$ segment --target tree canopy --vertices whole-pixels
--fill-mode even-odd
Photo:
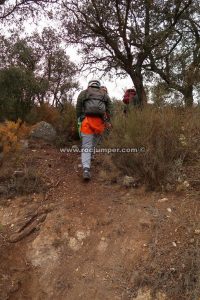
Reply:
[[[158,49],[163,49],[164,45],[169,44],[175,34],[176,28],[183,15],[188,11],[193,2],[192,0],[177,1],[145,0],[134,1],[128,0],[124,1],[120,0],[116,0],[112,1],[108,0],[97,1],[93,0],[85,0],[81,1],[77,0],[63,2],[64,9],[62,18],[63,20],[63,27],[67,29],[65,37],[66,41],[75,44],[81,44],[84,57],[84,66],[96,65],[94,66],[107,72],[114,68],[119,74],[124,72],[130,76],[137,90],[139,97],[143,103],[147,101],[143,84],[144,65],[147,64]],[[171,44],[169,52],[176,48],[178,40],[174,40]]]
[[[22,39],[17,36],[13,36],[7,39],[3,37],[1,39],[3,45],[0,60],[0,101],[1,113],[6,117],[14,119],[20,118],[23,119],[34,103],[41,103],[48,102],[55,106],[60,106],[66,101],[70,101],[73,93],[78,88],[78,84],[75,78],[77,72],[77,68],[74,63],[71,62],[66,54],[65,50],[61,47],[59,39],[53,31],[49,29],[44,29],[41,35],[37,34],[34,34],[30,37]]]
[[[5,54],[4,59],[0,63],[9,66],[11,60],[20,61],[21,67],[25,66],[32,70],[39,80],[43,91],[38,97],[38,101],[43,101],[46,96],[47,86],[49,95],[54,98],[55,105],[64,98],[69,85],[64,79],[74,76],[78,69],[72,64],[68,65],[68,59],[65,55],[66,51],[56,46],[61,44],[78,46],[79,52],[83,59],[81,71],[89,70],[92,74],[110,74],[114,71],[116,76],[125,76],[129,75],[137,91],[141,103],[147,103],[147,98],[145,88],[145,80],[154,85],[154,78],[160,78],[162,86],[166,85],[164,90],[177,92],[182,95],[187,106],[193,105],[194,91],[199,92],[200,38],[200,5],[198,0],[140,0],[136,1],[128,0],[62,0],[18,0],[14,2],[8,0],[2,2],[0,6],[0,20],[11,20],[13,16],[24,19],[31,15],[36,15],[45,8],[47,13],[51,16],[52,22],[60,22],[57,33],[50,29],[45,29],[40,36],[37,32],[30,40],[26,39],[27,45],[35,48],[32,54],[23,48],[22,44],[15,45],[15,51],[12,52],[13,58],[9,57],[5,51],[8,47],[8,40],[1,38],[2,48],[1,58]],[[20,53],[17,47],[21,47]],[[78,87],[75,82],[74,88]]]

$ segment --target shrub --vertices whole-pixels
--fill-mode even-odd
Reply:
[[[125,175],[139,175],[151,189],[164,187],[168,183],[173,184],[180,178],[183,165],[191,155],[191,149],[193,149],[195,143],[199,145],[199,111],[194,111],[189,112],[178,108],[179,109],[167,107],[162,109],[152,107],[147,107],[142,110],[134,109],[126,116],[117,113],[113,120],[113,130],[106,142],[106,146],[114,148],[128,148],[145,149],[145,152],[131,153],[113,153],[112,157],[115,164]]]
[[[184,141],[186,145],[185,145],[187,149],[187,157],[190,161],[194,161],[195,162],[198,158],[199,160],[200,146],[199,138],[200,134],[200,107],[195,107],[197,108],[189,108],[184,111],[183,117],[184,123],[183,121],[182,132],[182,138]]]
[[[12,198],[16,196],[32,194],[33,193],[38,193],[43,192],[47,190],[47,187],[39,172],[32,165],[28,166],[26,164],[24,160],[23,161],[23,166],[21,165],[19,170],[16,170],[17,165],[16,162],[9,163],[2,168],[0,175],[0,198],[1,204],[7,198]]]
[[[60,115],[58,109],[57,109],[49,104],[48,103],[44,103],[39,106],[34,106],[29,114],[27,115],[26,120],[28,123],[33,124],[31,125],[38,123],[36,122],[44,121],[49,123],[55,126],[55,125],[58,121]]]
[[[14,121],[20,118],[20,119],[25,120],[25,116],[29,113],[34,102],[34,97],[36,93],[38,84],[36,80],[32,71],[28,71],[21,67],[12,66],[12,67],[5,68],[0,70],[0,91],[1,89],[0,98],[0,108],[3,119],[8,119]]]
[[[24,138],[28,135],[29,129],[29,127],[25,124],[21,122],[21,120],[16,121],[18,122],[7,121],[3,123],[0,124],[0,144],[3,149],[4,154],[6,154],[12,151],[15,151],[20,148],[20,140]]]
[[[74,106],[70,103],[66,103],[63,108],[63,109],[60,114],[60,117],[56,126],[56,127],[58,134],[62,136],[62,135],[66,136],[71,139],[76,139],[78,136],[77,128],[76,111]]]

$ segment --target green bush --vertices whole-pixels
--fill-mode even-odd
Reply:
[[[30,112],[34,102],[34,97],[36,93],[37,89],[37,83],[35,78],[33,72],[27,71],[21,68],[17,67],[11,67],[0,70],[0,91],[1,89],[0,98],[0,119],[4,120],[5,119],[16,121],[19,119],[24,120],[26,115]]]

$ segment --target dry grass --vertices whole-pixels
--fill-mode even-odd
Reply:
[[[195,162],[200,152],[199,132],[200,130],[200,112],[198,109],[188,110],[172,108],[171,107],[160,109],[148,107],[142,110],[133,110],[126,116],[117,113],[113,120],[113,130],[105,144],[108,148],[145,148],[145,152],[137,153],[117,153],[112,155],[113,162],[122,173],[126,175],[139,176],[148,187],[152,189],[164,189],[167,184],[172,186],[186,178],[183,175],[183,169],[186,164]]]
[[[26,195],[37,193],[44,192],[47,188],[40,175],[34,167],[35,166],[30,164],[28,165],[24,162],[22,163],[14,159],[4,164],[1,168],[0,181],[0,196],[1,202],[6,199],[13,198],[17,196]]]
[[[99,177],[102,182],[111,183],[117,183],[119,181],[120,175],[121,175],[119,170],[114,163],[111,157],[112,156],[105,156],[102,161],[102,167],[99,173]]]
[[[136,275],[133,290],[143,287],[149,287],[152,293],[152,299],[156,299],[155,295],[160,291],[164,293],[167,297],[166,299],[174,300],[178,299],[185,300],[199,300],[200,294],[200,264],[199,235],[195,234],[195,230],[200,227],[199,216],[199,203],[194,199],[185,199],[180,205],[179,209],[176,214],[176,218],[158,218],[155,228],[155,231],[149,244],[149,252],[148,256],[145,260],[141,260],[134,271],[138,274]],[[175,241],[176,246],[172,246]]]
[[[3,123],[0,123],[0,145],[4,154],[8,154],[9,152],[13,152],[19,149],[20,149],[20,140],[25,138],[27,137],[30,130],[30,129],[26,124],[22,124],[21,120],[16,121],[18,122],[7,121]]]

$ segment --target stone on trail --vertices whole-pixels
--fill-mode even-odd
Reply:
[[[37,123],[33,128],[30,133],[30,137],[35,138],[39,138],[44,140],[50,142],[54,141],[56,137],[56,132],[53,126],[50,124],[44,121],[40,121],[42,122]]]
[[[126,176],[128,175],[124,176],[122,183],[123,186],[128,188],[129,187],[136,187],[137,185],[137,180],[131,176]]]
[[[164,197],[166,198],[162,198],[157,201],[160,203],[162,203],[168,201],[168,198]]]

